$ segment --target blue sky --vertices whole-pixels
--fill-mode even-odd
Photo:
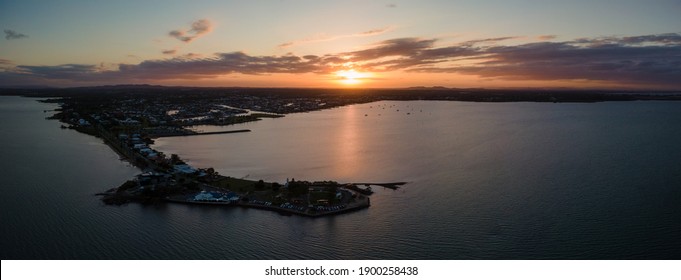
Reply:
[[[427,85],[493,87],[549,87],[553,86],[639,88],[651,87],[676,88],[680,85],[664,79],[636,78],[635,71],[663,71],[667,77],[679,72],[679,34],[681,30],[681,1],[338,1],[278,1],[0,1],[0,29],[6,32],[0,42],[0,85],[36,83],[59,86],[142,82],[175,85],[272,86],[346,86],[395,87]],[[527,65],[514,61],[519,67],[516,72],[500,47],[534,47],[540,43],[550,43],[536,50],[554,49],[556,57],[564,56],[567,48],[599,48],[601,53],[609,51],[618,56],[606,55],[601,63],[589,67],[599,70],[592,76],[574,75],[575,68],[565,69],[565,75],[534,75]],[[388,52],[379,57],[352,57],[362,50],[387,50],[387,45],[404,51],[433,53],[476,40],[465,57],[458,53],[416,63],[414,53]],[[615,72],[603,73],[609,65],[615,71],[624,71],[630,82],[614,78]],[[627,48],[605,49],[596,42],[609,37],[609,44]],[[278,61],[275,68],[258,67],[257,71],[250,70],[254,64],[272,63],[272,59]],[[283,65],[297,59],[306,61],[310,67]],[[304,56],[333,57],[333,62],[305,59]],[[401,67],[384,62],[396,59],[409,59],[409,64],[400,63]],[[479,67],[492,64],[499,66],[496,72],[484,71]],[[555,59],[556,66],[569,65],[571,61]],[[651,39],[647,41],[623,40],[633,37]],[[207,65],[211,65],[212,72],[196,69]],[[243,53],[235,63],[236,56],[223,56],[230,53]],[[545,59],[528,66],[549,62]],[[419,46],[405,44],[422,41]],[[125,72],[135,67],[134,75]],[[183,36],[170,36],[173,31]],[[187,42],[177,39],[191,37]],[[191,27],[198,22],[200,29]]]

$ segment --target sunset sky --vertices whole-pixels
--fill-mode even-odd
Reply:
[[[284,0],[262,1],[64,1],[2,0],[0,6],[0,86],[48,85],[53,87],[143,83],[165,85],[277,87],[376,87],[381,88],[427,86],[502,88],[509,87],[553,87],[681,90],[681,0],[621,1],[578,0],[568,1],[453,1],[302,1]]]

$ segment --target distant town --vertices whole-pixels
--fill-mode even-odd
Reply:
[[[300,89],[278,88],[269,89],[247,88],[201,88],[126,85],[63,89],[0,89],[0,95],[19,95],[44,98],[42,102],[57,103],[59,107],[50,118],[62,122],[61,128],[71,129],[100,138],[123,158],[142,170],[140,174],[116,187],[99,193],[104,203],[118,205],[131,202],[148,203],[166,202],[245,207],[272,210],[287,215],[293,214],[314,217],[341,213],[370,207],[371,186],[397,189],[406,182],[381,182],[341,183],[332,181],[312,182],[290,178],[283,182],[268,182],[231,177],[217,172],[211,167],[196,167],[188,164],[175,154],[168,155],[149,146],[159,137],[192,136],[204,134],[229,133],[248,133],[250,130],[197,131],[191,128],[198,125],[226,126],[240,123],[258,121],[264,118],[279,118],[291,113],[299,113],[382,100],[449,100],[487,102],[531,101],[536,102],[583,102],[649,100],[681,100],[681,94],[672,92],[640,93],[631,92],[585,91],[495,90],[428,88],[394,89]]]

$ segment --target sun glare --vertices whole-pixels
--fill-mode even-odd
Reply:
[[[369,77],[370,75],[366,73],[360,73],[353,69],[349,69],[351,70],[343,70],[336,72],[336,75],[340,78],[340,82],[346,85],[355,85],[360,83],[365,79]]]

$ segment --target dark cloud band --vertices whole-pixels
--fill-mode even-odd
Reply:
[[[430,73],[453,73],[508,80],[584,80],[663,88],[681,89],[681,35],[676,33],[626,37],[591,38],[560,42],[540,42],[515,45],[499,45],[504,41],[515,37],[494,38],[471,41],[449,46],[436,46],[436,39],[402,38],[383,41],[360,50],[319,56],[315,55],[252,56],[242,52],[218,53],[211,57],[186,56],[163,60],[149,60],[136,64],[120,64],[117,70],[105,70],[89,65],[29,66],[16,66],[13,74],[52,80],[81,81],[110,81],[125,82],[142,80],[147,81],[170,79],[204,79],[232,73],[255,75],[273,73],[307,73],[328,74],[351,67],[358,71],[378,72],[395,71]]]

